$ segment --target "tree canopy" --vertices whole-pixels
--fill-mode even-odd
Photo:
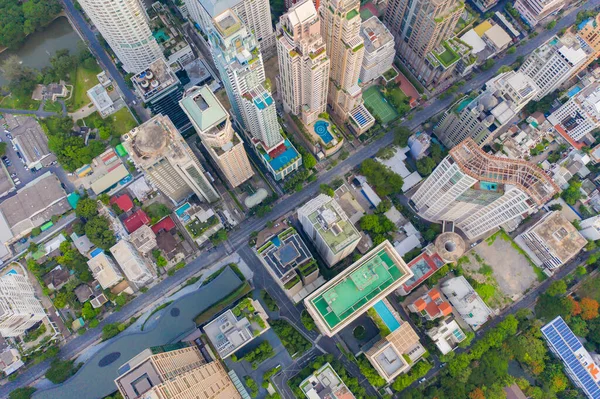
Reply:
[[[402,193],[403,180],[402,177],[394,172],[384,165],[370,158],[368,158],[361,164],[360,171],[367,179],[369,184],[373,186],[378,195],[384,197],[393,194]]]
[[[102,216],[98,216],[88,221],[85,226],[85,231],[86,235],[90,241],[98,247],[102,249],[107,250],[111,247],[116,243],[116,239],[110,227],[109,220]]]
[[[29,0],[25,2],[20,2],[12,0],[0,0],[0,47],[17,48],[23,43],[27,35],[42,29],[50,23],[62,10],[60,3],[56,0]]]

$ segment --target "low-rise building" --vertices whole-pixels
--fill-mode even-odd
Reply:
[[[80,285],[76,287],[74,291],[75,295],[76,296],[78,301],[82,304],[88,301],[93,295],[93,291],[88,284],[80,284]]]
[[[128,233],[131,234],[133,233],[144,225],[150,224],[150,219],[147,215],[142,209],[138,209],[137,211],[128,217],[124,221],[123,219],[123,224]]]
[[[0,372],[4,373],[4,375],[9,376],[23,366],[24,362],[21,360],[21,356],[18,350],[12,347],[8,344],[4,338],[0,337]]]
[[[204,332],[214,348],[222,359],[226,358],[249,343],[256,337],[265,332],[269,327],[267,320],[268,316],[262,306],[258,301],[247,298],[239,303],[236,307],[227,311],[214,319],[203,327]]]
[[[113,246],[110,250],[127,279],[138,287],[145,285],[151,281],[154,277],[152,271],[152,267],[135,248],[131,243],[126,240],[122,239]]]
[[[75,171],[78,178],[76,186],[83,186],[85,189],[92,190],[97,196],[105,192],[109,192],[120,183],[123,184],[131,180],[131,176],[114,149],[110,148],[92,160],[91,164],[83,166]]]
[[[147,225],[143,225],[136,230],[129,236],[129,240],[133,245],[137,251],[144,255],[145,255],[152,251],[157,245],[156,235],[151,227]]]
[[[72,276],[67,268],[62,267],[61,265],[58,265],[44,275],[42,276],[42,280],[47,288],[52,291],[58,291],[70,280]]]
[[[565,0],[515,0],[514,7],[521,17],[532,27],[536,26],[539,22],[552,15],[556,14],[559,10],[563,8],[565,4]]]
[[[28,116],[14,116],[19,126],[11,129],[12,141],[16,149],[21,156],[26,167],[30,169],[39,169],[48,165],[57,159],[50,151],[48,147],[48,139],[41,126],[35,118]]]
[[[441,289],[443,293],[455,309],[472,329],[476,331],[492,317],[494,313],[475,291],[463,275],[444,281],[441,285]]]
[[[88,266],[94,277],[102,287],[104,289],[111,288],[121,281],[123,277],[112,260],[105,252],[98,248],[91,252],[91,259],[87,261]]]
[[[445,355],[454,350],[458,344],[466,339],[466,336],[454,318],[450,317],[442,319],[436,327],[427,330],[427,334],[435,344],[442,354]]]
[[[506,49],[512,42],[511,38],[501,26],[496,24],[494,25],[483,34],[482,38],[485,43],[496,53],[500,52]]]
[[[416,313],[428,320],[434,320],[441,317],[449,316],[452,312],[452,306],[445,300],[437,289],[433,288],[425,294],[420,297],[412,303],[408,305],[408,309],[412,312]]]
[[[555,211],[548,213],[532,226],[518,236],[515,241],[529,256],[534,263],[540,267],[544,267],[551,270],[559,267],[567,262],[574,257],[584,248],[587,243],[586,238],[580,234],[576,228],[570,223],[560,211]]]
[[[100,83],[87,91],[87,95],[94,105],[96,109],[103,119],[116,111],[114,102],[109,95],[105,87]]]
[[[347,216],[337,202],[331,197],[321,193],[320,195],[308,202],[298,210],[298,218],[304,230],[328,265],[332,266],[350,254],[356,247],[361,238],[360,234],[353,224],[349,221]]]
[[[411,261],[407,265],[414,275],[404,283],[397,291],[400,295],[405,296],[408,294],[432,275],[446,263],[437,253],[432,251],[428,245],[423,252]]]
[[[86,235],[78,236],[77,233],[73,232],[70,237],[74,245],[79,252],[83,255],[89,258],[90,256],[90,252],[96,247],[89,239]]]
[[[308,399],[355,399],[355,397],[329,363],[326,363],[303,381],[300,385],[300,389],[302,390]]]

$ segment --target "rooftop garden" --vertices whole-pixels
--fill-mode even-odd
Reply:
[[[256,337],[259,333],[266,328],[266,324],[262,317],[257,313],[255,308],[254,308],[252,299],[247,297],[242,300],[237,306],[232,309],[232,313],[238,318],[242,318],[245,317],[250,323],[255,324],[261,329],[259,330],[254,330],[253,333]]]
[[[382,319],[374,308],[369,308],[367,312],[367,314],[373,321],[376,325],[379,330],[381,338],[385,337],[391,333],[390,329],[388,327]]]
[[[218,224],[218,218],[214,215],[204,222],[199,221],[201,220],[196,219],[189,223],[185,226],[188,231],[194,239],[200,236],[211,227]]]
[[[358,15],[359,15],[359,12],[357,10],[353,9],[346,14],[346,18],[347,20],[351,20],[352,19]]]
[[[445,50],[439,54],[435,50],[432,52],[438,61],[446,68],[457,62],[460,58],[459,54],[457,53],[447,41],[441,43]]]
[[[286,290],[290,290],[292,288],[300,282],[300,278],[297,274],[293,279],[287,282],[284,286],[284,287]]]
[[[315,260],[313,258],[311,261],[303,265],[299,266],[299,270],[302,275],[302,276],[306,277],[318,270],[318,266]]]

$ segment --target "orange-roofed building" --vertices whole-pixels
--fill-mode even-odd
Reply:
[[[446,301],[438,290],[434,288],[432,289],[412,303],[408,305],[409,310],[422,316],[428,320],[434,320],[440,317],[444,317],[450,315],[452,312],[452,306]]]

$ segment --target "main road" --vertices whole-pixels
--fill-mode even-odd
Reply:
[[[319,186],[345,174],[366,159],[375,155],[379,149],[391,145],[393,141],[393,132],[388,132],[385,136],[359,149],[335,167],[320,174],[316,180],[297,192],[274,205],[272,211],[263,218],[253,217],[240,224],[230,235],[227,245],[233,248],[240,248],[246,245],[251,233],[263,229],[269,220],[273,220],[293,210],[298,206],[305,203],[319,192]],[[173,276],[167,278],[142,295],[135,298],[123,307],[120,312],[114,313],[101,322],[99,326],[68,342],[61,349],[60,358],[72,358],[100,339],[103,325],[108,323],[125,322],[142,310],[146,308],[172,289],[182,283],[200,270],[213,264],[228,254],[226,248],[222,245],[194,260]],[[499,63],[489,70],[479,73],[460,88],[459,93],[466,93],[479,88],[488,80],[495,75],[500,66],[514,63],[519,55],[525,56],[537,48],[559,30],[574,24],[577,11],[594,9],[600,5],[600,0],[590,0],[574,11],[560,19],[553,30],[545,31],[517,48],[516,53],[504,56]],[[14,389],[31,384],[44,375],[49,366],[49,361],[45,361],[27,369],[15,380],[0,387],[0,397],[5,397]],[[86,36],[91,35],[90,45],[97,44],[97,55],[111,73],[119,85],[118,72],[77,10],[75,10],[70,0],[63,0],[71,15],[80,19],[78,23],[83,31],[87,30]],[[413,129],[451,105],[452,99],[435,100],[426,108],[413,114],[413,119],[402,124],[408,128]],[[126,86],[122,93],[131,93]],[[255,268],[261,265],[250,264]],[[121,84],[126,85],[122,79]]]

